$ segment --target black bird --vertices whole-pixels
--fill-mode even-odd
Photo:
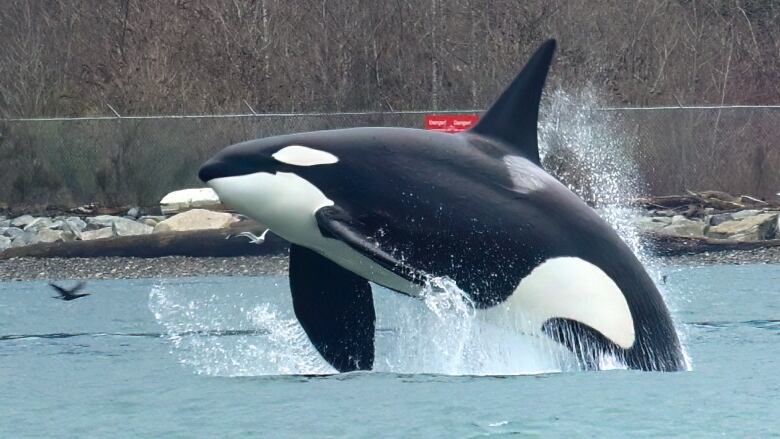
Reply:
[[[68,301],[80,298],[91,294],[87,293],[82,293],[78,294],[77,292],[81,290],[86,285],[85,282],[80,282],[72,288],[68,289],[57,285],[53,283],[48,284],[58,292],[59,296],[52,296],[53,298],[60,299],[64,301]]]

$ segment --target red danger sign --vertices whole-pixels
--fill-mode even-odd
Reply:
[[[464,131],[476,124],[479,118],[477,115],[424,115],[424,128],[428,130],[452,133]]]

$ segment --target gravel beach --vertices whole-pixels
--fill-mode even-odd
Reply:
[[[108,279],[143,278],[159,278],[205,276],[255,276],[273,274],[287,274],[288,260],[286,254],[272,256],[253,256],[222,258],[201,257],[197,258],[175,256],[155,258],[133,258],[117,257],[95,258],[16,258],[0,261],[0,281],[21,280]],[[780,247],[775,247],[746,251],[715,252],[692,255],[659,258],[662,265],[696,265],[770,263],[780,264]]]
[[[725,251],[698,253],[694,255],[684,255],[659,258],[662,264],[667,265],[706,265],[723,264],[732,265],[755,264],[780,264],[780,247],[768,247],[751,250]]]
[[[203,257],[198,258],[174,256],[155,258],[108,257],[100,258],[16,258],[0,261],[0,281],[19,280],[110,279],[188,277],[199,276],[255,276],[273,274],[287,274],[288,259],[285,254],[275,256],[256,256],[221,258]]]

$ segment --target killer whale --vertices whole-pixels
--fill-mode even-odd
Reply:
[[[678,336],[661,295],[639,261],[613,229],[571,191],[541,168],[536,133],[540,98],[556,43],[550,39],[536,51],[524,68],[471,130],[455,135],[414,129],[377,127],[320,131],[256,139],[227,147],[203,164],[198,176],[218,193],[223,203],[268,226],[271,231],[291,242],[289,277],[295,314],[318,352],[339,372],[373,367],[375,314],[369,281],[416,297],[429,276],[448,276],[469,296],[483,317],[505,323],[518,330],[546,335],[570,349],[588,367],[599,368],[600,357],[613,356],[632,368],[653,371],[684,370],[685,362]]]

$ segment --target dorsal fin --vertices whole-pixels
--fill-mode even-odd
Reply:
[[[538,152],[537,133],[538,110],[543,88],[556,44],[555,40],[551,39],[542,44],[511,84],[494,103],[470,131],[483,136],[494,138],[517,148],[524,157],[539,165],[540,161]]]

